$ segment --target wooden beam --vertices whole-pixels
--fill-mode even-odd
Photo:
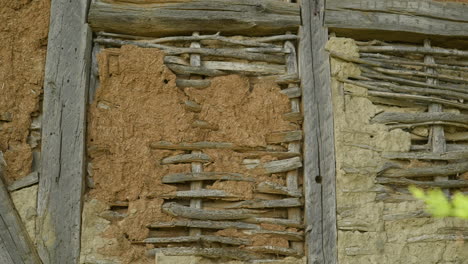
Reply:
[[[92,33],[86,22],[86,14],[88,7],[88,1],[56,0],[52,2],[44,85],[42,157],[38,196],[37,241],[38,250],[43,263],[78,263],[80,251],[82,196],[84,188],[85,163],[85,135],[87,92],[90,75],[91,61]]]
[[[329,58],[325,50],[325,45],[328,40],[328,30],[322,25],[325,4],[323,0],[303,0],[301,6],[303,23],[300,34],[301,40],[299,44],[299,64],[302,90],[304,118],[303,126],[304,134],[304,187],[306,236],[305,241],[308,263],[337,263],[337,236],[336,217],[335,168],[333,117],[331,95]]]
[[[3,180],[2,165],[0,162],[0,259],[0,263],[11,264],[40,264],[41,261],[25,228],[18,213],[15,208],[5,184]]]
[[[349,0],[345,1],[337,0],[328,0],[326,6],[325,25],[333,30],[338,29],[357,30],[355,31],[364,30],[387,31],[387,35],[405,32],[427,35],[449,37],[454,38],[459,37],[468,38],[468,16],[465,15],[468,11],[468,6],[460,3],[453,3],[433,1],[421,0],[395,1],[391,0]]]
[[[89,14],[89,22],[94,31],[102,31],[134,35],[156,37],[174,35],[188,35],[196,31],[202,31],[201,34],[221,32],[227,35],[237,34],[258,36],[282,33],[289,31],[297,31],[300,24],[300,12],[299,5],[275,0],[187,0],[182,2],[166,1],[158,1],[158,3],[124,3],[120,1],[105,1],[99,0],[92,3]]]

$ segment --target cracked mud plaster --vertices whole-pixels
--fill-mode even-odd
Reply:
[[[249,78],[237,75],[232,75],[212,78],[210,87],[203,90],[188,88],[181,90],[175,84],[176,77],[163,63],[164,53],[156,49],[145,49],[132,46],[124,46],[119,49],[105,49],[98,56],[100,79],[100,87],[97,91],[93,104],[89,106],[87,140],[88,160],[91,164],[89,170],[96,188],[89,190],[85,208],[94,205],[86,205],[95,200],[107,206],[97,210],[106,210],[113,201],[127,201],[129,206],[124,213],[129,215],[122,220],[115,220],[108,222],[106,227],[94,234],[99,244],[82,251],[82,263],[99,263],[99,257],[106,259],[116,259],[121,263],[154,263],[154,259],[144,257],[145,246],[130,243],[146,238],[150,232],[145,226],[156,221],[169,221],[174,218],[161,212],[162,196],[172,193],[177,189],[172,185],[162,184],[161,179],[165,174],[191,172],[190,164],[174,165],[161,165],[161,159],[185,152],[183,151],[151,150],[148,143],[155,141],[185,142],[208,141],[230,142],[247,146],[266,146],[265,134],[275,131],[291,130],[299,128],[281,119],[282,114],[289,111],[289,99],[284,95],[279,93],[280,89],[272,78]],[[226,150],[205,150],[215,161],[206,165],[204,171],[249,173],[241,163],[246,154]],[[220,189],[230,193],[242,195],[250,199],[253,195],[253,183],[248,183],[240,188],[239,182],[215,182],[204,188]],[[216,131],[191,127],[194,120],[204,120],[219,127]],[[200,113],[188,112],[183,105],[186,100],[195,101],[203,107]],[[248,175],[256,177],[258,181],[265,180],[280,182],[284,181],[280,175]],[[87,215],[89,221],[103,222],[96,213]],[[262,161],[275,160],[270,157],[263,157]],[[88,225],[84,225],[83,234],[88,232]]]
[[[409,218],[394,220],[383,220],[384,215],[407,214],[423,209],[423,205],[420,201],[393,203],[375,201],[377,186],[374,182],[377,172],[388,161],[380,157],[380,151],[408,151],[411,143],[410,134],[398,129],[390,131],[383,124],[370,124],[369,119],[381,111],[401,112],[406,111],[423,111],[419,108],[409,108],[387,107],[376,105],[366,98],[367,90],[360,87],[340,82],[336,79],[360,75],[360,69],[354,64],[331,58],[332,87],[334,114],[337,180],[338,259],[340,264],[351,263],[368,264],[379,263],[390,264],[425,263],[468,264],[468,243],[459,239],[467,236],[468,222],[460,219]],[[359,57],[357,46],[352,39],[331,37],[327,45],[327,49],[354,57]],[[358,96],[345,95],[345,91],[351,92]],[[446,234],[456,234],[451,236]]]
[[[5,178],[8,183],[25,176],[30,173],[32,161],[32,150],[28,142],[32,117],[38,115],[40,111],[40,99],[42,92],[49,19],[50,0],[29,1],[25,0],[12,1],[8,0],[0,0],[0,49],[0,149],[4,154],[7,165],[5,169]]]

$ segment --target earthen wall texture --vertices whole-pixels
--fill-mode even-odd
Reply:
[[[38,116],[41,111],[41,98],[42,94],[48,31],[50,0],[20,0],[16,1],[0,0],[0,7],[0,131],[0,149],[4,154],[6,163],[5,176],[7,183],[30,174],[32,162],[32,151],[40,148],[40,131],[30,129],[33,118]]]
[[[414,217],[414,213],[422,210],[425,206],[419,201],[377,201],[378,194],[382,192],[384,187],[374,183],[377,173],[387,161],[379,155],[383,151],[408,151],[411,143],[410,134],[399,129],[389,131],[383,124],[370,124],[370,118],[383,111],[422,111],[417,106],[410,108],[387,107],[373,104],[366,96],[367,89],[337,81],[341,78],[360,76],[360,70],[356,65],[331,58],[332,86],[335,129],[335,142],[337,159],[337,199],[338,255],[340,264],[350,263],[369,264],[373,263],[404,264],[413,263],[464,264],[468,263],[468,243],[462,239],[468,235],[468,221],[452,218],[438,219],[430,217]],[[353,39],[332,38],[327,45],[327,49],[359,58],[358,49]],[[350,96],[347,92],[352,92],[354,96]]]

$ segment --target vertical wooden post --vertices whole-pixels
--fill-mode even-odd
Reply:
[[[193,66],[201,66],[201,56],[198,54],[191,54],[190,57],[190,65]],[[198,173],[203,172],[203,164],[200,162],[192,162],[191,167],[193,173]],[[190,207],[200,209],[202,208],[202,200],[200,199],[192,199],[190,202]],[[191,190],[199,190],[203,188],[203,182],[201,181],[193,181],[195,182],[191,182],[190,186]],[[201,229],[197,228],[190,228],[190,232],[189,232],[191,236],[201,235]],[[200,48],[201,46],[199,42],[192,42],[190,46],[192,48]],[[192,153],[197,154],[201,153],[201,151],[192,151]],[[193,33],[194,37],[199,35],[198,31]]]
[[[41,170],[38,195],[37,220],[37,243],[39,254],[44,264],[69,263],[78,263],[80,251],[82,196],[84,189],[85,164],[86,104],[91,59],[92,33],[86,22],[86,15],[88,7],[88,1],[53,0],[51,7],[51,15],[45,73],[43,113],[42,151]]]
[[[290,41],[285,41],[284,48],[289,51],[286,58],[287,70],[287,74],[298,74],[297,56],[296,51],[294,44]],[[297,192],[299,187],[298,181],[299,173],[298,169],[291,171],[287,172],[287,176],[286,181],[288,189],[294,192]],[[297,221],[302,223],[302,212],[300,208],[288,208],[288,219]],[[301,112],[300,102],[300,98],[291,98],[291,112]],[[301,150],[301,142],[292,142],[288,144],[288,151],[290,152],[299,153]],[[297,251],[301,253],[304,251],[304,244],[301,242],[291,242],[291,247]],[[297,84],[289,84],[289,87],[293,87]]]
[[[327,28],[323,27],[324,5],[324,0],[301,0],[302,26],[300,30],[299,68],[303,93],[302,99],[304,115],[303,129],[304,133],[304,189],[305,196],[306,252],[309,263],[325,264],[337,262],[337,253],[336,249],[337,237],[336,216],[335,163],[333,117],[331,94],[329,57],[324,48],[328,38]]]
[[[431,125],[428,141],[429,146],[430,145],[432,152],[437,153],[444,153],[446,150],[446,143],[444,131],[444,127],[441,125]],[[430,104],[428,108],[428,112],[442,112],[443,108],[441,104]],[[424,55],[424,63],[431,63],[431,64],[435,63],[433,56],[429,55]],[[448,176],[438,176],[440,177],[435,177],[434,181],[441,181],[448,180]],[[437,84],[437,79],[431,78],[427,78],[426,83],[429,84]],[[427,38],[424,42],[424,47],[431,48],[431,41]],[[425,72],[433,74],[436,73],[435,69],[427,67]],[[445,194],[449,195],[449,190],[444,190]]]

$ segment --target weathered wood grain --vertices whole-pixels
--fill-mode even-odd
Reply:
[[[190,125],[194,128],[206,129],[215,131],[219,130],[219,126],[217,124],[213,124],[203,120],[196,120]]]
[[[242,174],[237,173],[217,172],[203,172],[201,173],[183,173],[169,174],[164,176],[162,180],[163,183],[178,183],[194,181],[201,181],[206,180],[215,181],[219,180],[238,181],[243,181],[254,182],[255,180],[254,178],[245,176]]]
[[[249,235],[264,234],[272,235],[272,236],[286,239],[290,241],[303,241],[304,239],[304,233],[302,232],[281,231],[269,230],[265,230],[261,229],[263,230],[247,230],[242,232]]]
[[[299,207],[303,205],[303,204],[300,199],[296,198],[283,198],[285,199],[273,200],[249,200],[231,203],[227,203],[222,206],[225,208],[234,209],[241,208],[252,209],[275,208],[282,208]]]
[[[378,175],[384,177],[396,178],[400,178],[404,177],[411,178],[417,177],[440,176],[446,176],[461,173],[468,171],[468,162],[461,162],[459,163],[453,163],[445,165],[440,165],[430,166],[411,168],[395,168],[387,169]]]
[[[252,244],[250,240],[246,239],[239,238],[225,237],[220,236],[202,235],[196,235],[198,236],[193,236],[171,237],[163,237],[153,238],[153,237],[145,239],[141,242],[151,244],[161,244],[182,243],[217,243],[229,245],[248,245]]]
[[[418,181],[409,179],[401,178],[394,178],[378,177],[376,179],[376,183],[383,184],[390,184],[406,186],[413,185],[421,187],[436,188],[434,187],[446,189],[457,188],[464,188],[468,187],[468,180],[454,180],[442,179],[438,181]]]
[[[192,142],[194,143],[189,142],[173,143],[165,141],[159,141],[150,143],[150,148],[156,149],[179,150],[192,150],[215,149],[229,149],[237,151],[244,151],[267,150],[263,147],[252,147],[240,146],[232,143],[226,142],[208,142],[210,141]]]
[[[230,194],[222,190],[200,189],[196,189],[198,190],[182,191],[178,191],[173,194],[162,195],[161,197],[164,198],[190,198],[188,199],[195,198],[200,198],[198,199],[205,198],[219,199],[223,198],[231,200],[240,199],[241,197],[237,195]]]
[[[432,160],[457,160],[468,159],[468,151],[454,151],[441,153],[437,153],[425,151],[423,152],[382,152],[382,157],[390,159],[409,159]]]
[[[300,112],[291,112],[283,114],[283,120],[296,123],[301,123],[303,120],[303,114]]]
[[[299,221],[295,220],[287,219],[276,218],[260,217],[254,217],[245,219],[241,220],[244,222],[251,223],[259,223],[257,224],[266,223],[273,224],[282,226],[298,228],[304,228],[304,224]]]
[[[232,220],[243,219],[256,216],[256,215],[265,211],[245,209],[237,209],[215,210],[207,210],[192,208],[180,205],[173,202],[163,204],[162,211],[174,216],[187,217],[185,218],[204,220]]]
[[[278,76],[276,83],[281,84],[297,84],[301,82],[297,73],[293,73],[295,74],[287,74]]]
[[[214,70],[223,70],[221,71],[240,73],[247,75],[253,75],[257,76],[266,75],[276,75],[285,73],[285,68],[283,65],[267,64],[242,63],[237,62],[219,61],[203,61],[203,67]]]
[[[31,173],[27,176],[15,181],[9,185],[7,189],[11,192],[17,190],[36,184],[39,182],[39,175],[37,171]]]
[[[51,10],[44,83],[42,146],[41,154],[42,156],[38,195],[37,219],[36,223],[37,233],[36,240],[39,254],[43,263],[78,263],[80,250],[82,195],[84,190],[85,158],[86,111],[91,62],[92,32],[86,23],[86,15],[88,7],[88,1],[77,1],[57,0],[52,2]]]
[[[389,112],[385,112],[377,115],[371,119],[372,122],[383,123],[387,124],[392,123],[414,123],[436,121],[457,122],[459,123],[468,124],[468,115],[462,114],[458,114],[446,112],[434,112],[428,113],[430,112],[420,113],[401,113]]]
[[[294,190],[292,190],[286,186],[283,186],[277,183],[273,182],[261,182],[256,186],[255,191],[258,192],[263,193],[278,194],[285,195],[293,197],[302,197],[302,191],[298,189]]]
[[[240,222],[230,221],[203,221],[191,220],[193,221],[185,220],[187,221],[182,221],[160,222],[156,222],[149,225],[148,228],[161,228],[184,227],[189,227],[207,229],[227,229],[231,228],[240,229],[260,229],[259,225]]]
[[[408,32],[439,36],[464,37],[468,36],[468,18],[465,16],[468,11],[468,7],[464,4],[419,0],[398,1],[378,0],[349,0],[345,1],[335,0],[328,0],[326,6],[325,25],[333,29],[339,28],[348,29],[369,29],[382,31],[401,32]]]
[[[304,219],[307,229],[305,242],[307,255],[309,263],[318,264],[331,264],[337,263],[337,245],[335,176],[335,163],[333,117],[331,94],[329,57],[325,50],[325,45],[328,40],[328,31],[323,26],[325,0],[307,0],[302,2],[301,11],[303,24],[300,32],[299,53],[299,67],[301,79],[304,117],[303,127],[304,133],[304,182],[305,214]]]
[[[269,174],[285,172],[293,170],[302,167],[302,165],[301,158],[297,157],[294,158],[274,161],[263,163],[261,163],[251,169],[255,172],[263,174]]]
[[[195,54],[212,56],[217,57],[230,58],[243,59],[251,61],[256,61],[276,63],[284,63],[284,56],[264,53],[260,52],[253,52],[256,50],[248,49],[220,48],[198,48],[188,47],[190,48],[169,46],[160,44],[154,44],[146,42],[135,41],[129,40],[107,39],[102,39],[98,38],[93,41],[103,45],[115,46],[119,47],[125,45],[133,45],[144,48],[155,48],[159,49],[164,50],[166,55]],[[215,70],[211,70],[214,75]],[[192,69],[190,68],[184,68],[187,69]]]
[[[281,90],[281,93],[286,95],[287,96],[291,99],[293,98],[297,98],[301,97],[302,93],[300,87],[296,87],[295,86]]]
[[[205,0],[193,0],[180,3],[174,2],[143,4],[145,3],[131,4],[103,1],[94,1],[91,5],[88,19],[94,31],[104,31],[135,35],[157,37],[162,36],[190,34],[195,31],[203,30],[203,33],[211,33],[222,32],[229,35],[236,34],[260,36],[289,31],[296,31],[300,24],[300,13],[298,4],[292,4],[271,0],[253,0],[249,1],[241,0],[217,0],[213,1]]]
[[[190,154],[182,154],[168,157],[164,158],[161,162],[161,164],[165,165],[170,164],[184,163],[199,162],[204,162],[204,163],[213,161],[212,160],[212,158],[206,154],[202,153],[194,153]]]
[[[384,92],[372,91],[368,91],[368,95],[371,96],[376,96],[380,97],[397,99],[402,100],[416,101],[422,103],[430,104],[432,103],[436,103],[452,107],[468,110],[468,106],[467,104],[459,103],[454,101],[443,99],[436,97],[416,95],[396,93]]]
[[[265,139],[268,144],[273,144],[289,142],[302,140],[303,134],[304,133],[300,130],[297,130],[293,131],[288,131],[274,132],[266,135]]]
[[[186,100],[184,103],[185,109],[189,111],[198,113],[201,112],[202,108],[202,106],[195,102],[194,101]]]
[[[42,263],[35,248],[17,211],[16,210],[3,180],[3,172],[2,170],[3,164],[0,164],[0,260],[9,261],[5,264],[13,263],[11,264],[40,264]]]

